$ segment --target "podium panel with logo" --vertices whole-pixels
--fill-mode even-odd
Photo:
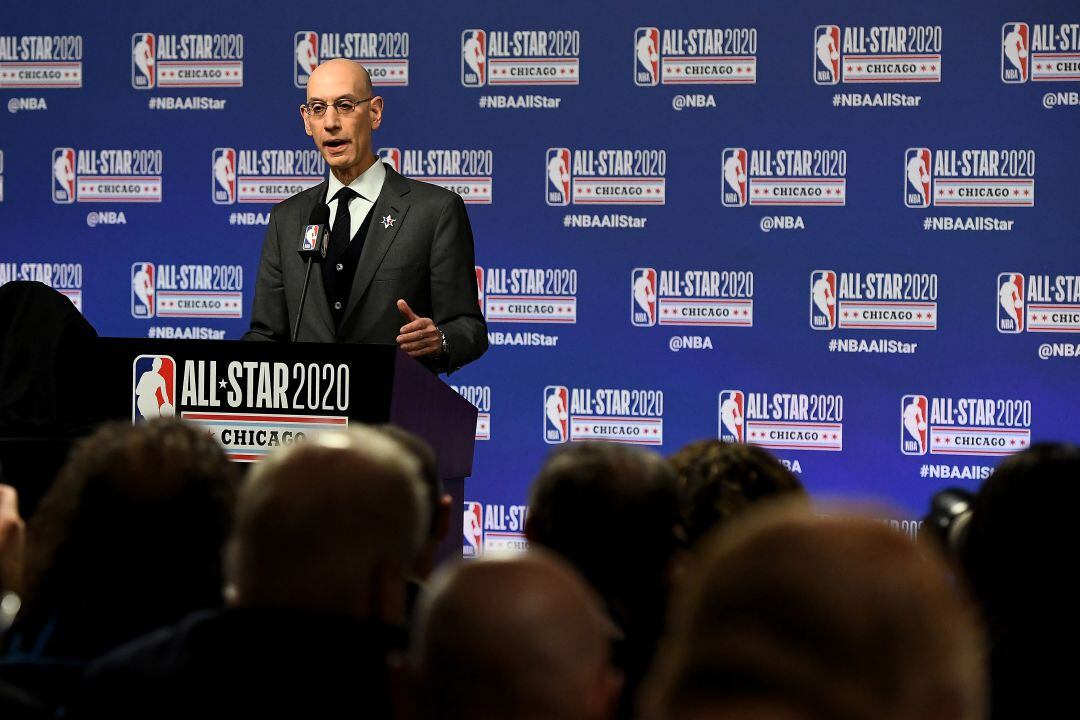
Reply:
[[[221,443],[229,457],[240,462],[256,461],[278,448],[318,432],[346,428],[350,425],[392,423],[425,439],[437,453],[439,475],[458,509],[464,501],[464,479],[471,474],[477,409],[395,345],[372,345],[98,338],[88,364],[95,380],[89,399],[104,420],[130,418],[134,423],[170,414],[204,427]],[[444,549],[460,552],[462,514],[451,513],[451,528]]]

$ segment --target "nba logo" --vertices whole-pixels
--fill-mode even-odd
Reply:
[[[817,85],[834,85],[838,83],[840,78],[840,28],[835,25],[820,25],[814,29],[814,80]]]
[[[1013,84],[1027,82],[1029,75],[1029,28],[1027,23],[1017,22],[1012,22],[1002,25],[1001,78],[1003,82]]]
[[[740,443],[745,442],[744,423],[745,396],[743,392],[738,390],[724,390],[719,393],[719,429],[718,434],[720,441]]]
[[[215,148],[212,153],[212,199],[215,204],[231,204],[235,202],[236,196],[236,153],[234,149],[228,148]]]
[[[1012,334],[1024,332],[1024,280],[1022,275],[1018,273],[1000,273],[997,280],[998,294],[997,317],[997,328],[999,332]]]
[[[905,153],[905,206],[912,208],[924,208],[930,206],[931,198],[931,170],[932,166],[931,154],[929,148],[908,148]]]
[[[742,207],[746,205],[747,191],[747,151],[742,148],[725,148],[722,155],[723,165],[723,181],[722,204],[727,207]]]
[[[132,393],[133,397],[132,414],[133,423],[149,421],[161,417],[171,417],[175,415],[174,393],[175,385],[175,360],[168,355],[140,355],[133,361]]]
[[[131,312],[133,317],[143,319],[153,318],[155,314],[155,268],[153,263],[140,262],[132,264],[131,273]]]
[[[61,204],[69,204],[75,202],[75,154],[73,148],[54,148],[52,155],[52,174],[53,180],[52,185],[53,189],[52,194],[53,202]]]
[[[549,148],[547,152],[546,167],[546,200],[548,205],[557,206],[564,206],[569,205],[570,199],[571,168],[570,151],[566,148]]]
[[[480,87],[485,85],[486,79],[486,35],[483,30],[471,29],[462,32],[462,49],[461,84],[467,87]]]
[[[478,300],[481,311],[483,314],[485,311],[485,301],[484,284],[483,280],[484,276],[484,269],[480,266],[474,266],[477,286]]]
[[[901,449],[904,455],[925,455],[927,448],[927,398],[922,395],[905,395],[902,399],[902,435]]]
[[[836,272],[828,270],[818,270],[811,273],[811,287],[810,324],[813,329],[820,330],[830,330],[836,327]]]
[[[635,71],[634,76],[635,84],[639,86],[656,86],[659,82],[659,30],[654,27],[642,27],[635,30]]]
[[[318,238],[319,234],[319,225],[308,225],[306,228],[302,243],[302,251],[312,251],[317,249]]]
[[[377,154],[383,162],[397,172],[401,172],[401,153],[399,148],[379,148]]]
[[[483,514],[482,505],[477,502],[468,501],[464,503],[463,534],[465,543],[463,547],[463,557],[479,557],[482,553],[482,524]]]
[[[132,87],[138,89],[150,89],[154,87],[156,81],[155,74],[155,37],[153,33],[134,33],[131,40],[132,66]]]
[[[545,386],[544,391],[544,441],[549,444],[558,444],[567,442],[569,437],[568,426],[568,389],[564,386]]]
[[[632,293],[631,302],[632,312],[631,319],[632,325],[639,327],[650,327],[656,325],[656,304],[657,274],[654,268],[637,268],[632,271]]]
[[[312,31],[301,31],[294,34],[294,85],[298,88],[306,88],[309,77],[318,64],[318,35]]]

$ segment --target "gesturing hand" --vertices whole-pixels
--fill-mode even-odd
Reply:
[[[396,304],[399,311],[405,318],[406,324],[400,328],[396,341],[400,348],[412,357],[437,356],[441,354],[442,346],[442,333],[430,318],[420,317],[415,314],[404,299],[399,299]]]

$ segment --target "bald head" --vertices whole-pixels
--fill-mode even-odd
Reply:
[[[477,720],[501,718],[606,718],[615,700],[618,684],[609,662],[610,627],[598,598],[569,565],[552,555],[536,550],[514,558],[481,560],[459,565],[436,576],[419,612],[416,643],[418,669],[429,694],[427,699],[431,717]]]
[[[401,619],[404,579],[425,535],[427,509],[417,461],[384,434],[363,427],[338,434],[330,434],[285,448],[256,467],[240,494],[235,527],[228,554],[229,574],[238,605],[309,610],[396,621]]]
[[[307,101],[300,109],[306,133],[311,136],[331,171],[343,184],[348,185],[375,162],[371,134],[381,126],[384,99],[374,94],[369,73],[363,66],[351,60],[335,59],[326,62],[316,68],[309,77],[307,85]],[[311,108],[318,108],[318,114]]]
[[[311,74],[308,81],[309,97],[312,97],[311,88],[313,83],[317,88],[330,81],[335,83],[342,82],[351,83],[359,98],[369,97],[372,93],[372,85],[369,71],[359,63],[352,60],[341,58],[336,58],[327,61],[318,66]]]

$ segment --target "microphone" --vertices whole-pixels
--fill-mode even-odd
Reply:
[[[298,250],[301,259],[310,260],[321,263],[325,260],[328,248],[330,231],[329,227],[330,217],[330,211],[328,206],[322,203],[317,203],[313,208],[309,216],[308,224],[305,228]]]
[[[292,342],[296,342],[298,337],[300,322],[305,304],[311,269],[313,262],[321,264],[325,261],[328,249],[330,233],[329,225],[330,219],[330,211],[327,205],[320,202],[313,207],[298,248],[298,253],[302,260],[306,260],[306,273],[292,336]]]

